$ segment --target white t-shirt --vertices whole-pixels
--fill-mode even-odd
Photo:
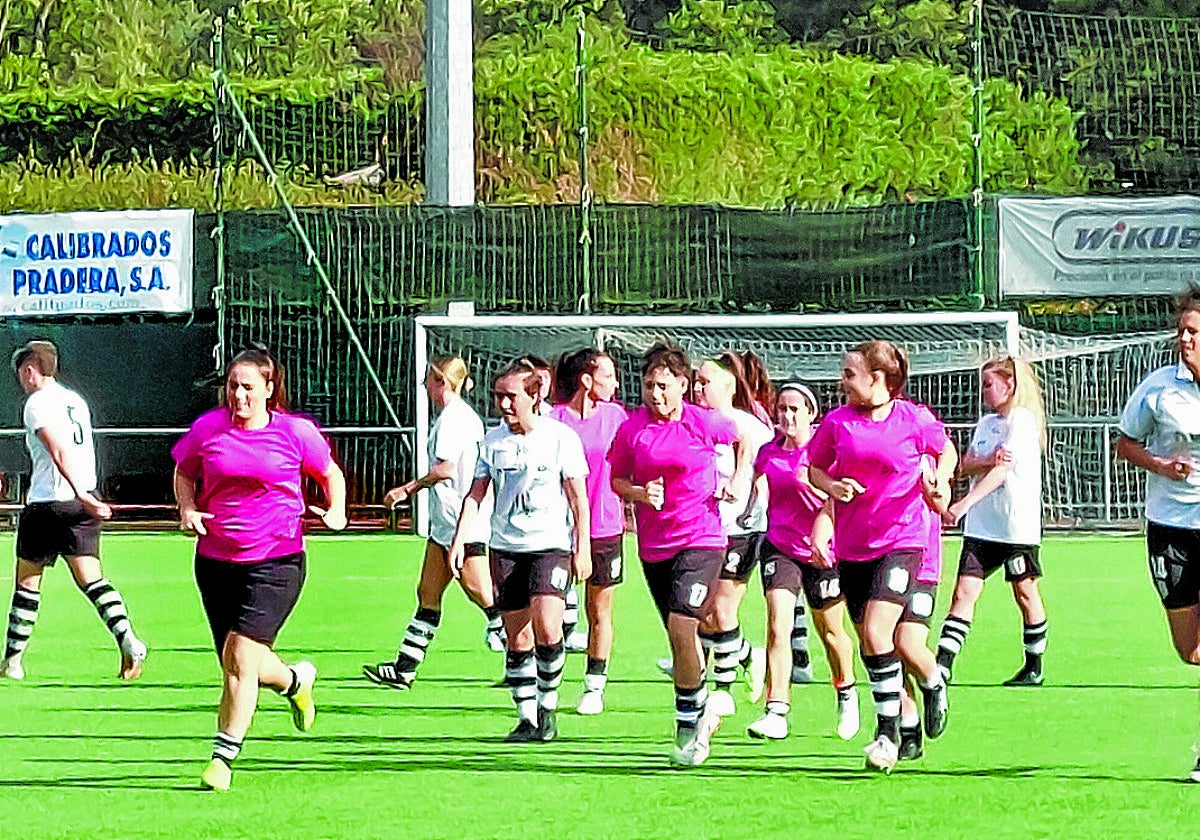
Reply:
[[[485,434],[475,474],[475,478],[490,477],[495,498],[491,520],[491,547],[512,552],[569,551],[574,548],[572,515],[561,483],[566,479],[587,477],[588,469],[580,437],[571,429],[556,419],[543,416],[529,433],[515,434],[503,423]]]
[[[974,457],[985,458],[1001,446],[1010,452],[1013,459],[1004,483],[970,508],[965,517],[963,532],[965,536],[988,541],[1022,545],[1037,545],[1041,543],[1042,484],[1040,431],[1036,417],[1029,410],[1017,407],[1012,409],[1007,418],[997,413],[991,413],[982,417],[975,428],[969,451]],[[971,482],[973,487],[983,476],[975,476]]]
[[[80,484],[80,491],[92,491],[97,487],[96,466],[90,411],[81,395],[54,380],[28,396],[23,413],[26,443],[32,462],[32,475],[27,502],[69,501],[75,499],[75,493],[66,479],[59,471],[36,432],[42,429],[50,430],[64,450],[64,454]]]
[[[441,461],[452,462],[457,466],[451,478],[438,482],[430,488],[429,534],[431,541],[448,548],[453,541],[462,504],[474,480],[480,445],[484,437],[484,425],[472,408],[463,399],[453,399],[442,410],[431,427],[428,443],[429,462],[431,466]],[[493,498],[490,491],[480,505],[479,513],[466,534],[466,543],[488,543],[490,536],[490,519],[492,511]]]
[[[727,535],[734,536],[765,532],[767,528],[767,499],[761,493],[746,520],[748,527],[743,528],[736,521],[746,508],[746,498],[734,502],[719,502],[719,510],[723,526]],[[736,408],[730,416],[738,430],[739,441],[751,449],[746,455],[752,465],[756,459],[759,449],[774,438],[774,432],[751,413]],[[716,446],[717,458],[717,469],[720,476],[727,479],[732,477],[736,468],[736,455],[732,446],[721,444]]]
[[[1200,389],[1188,367],[1181,362],[1154,370],[1136,387],[1123,410],[1119,425],[1120,433],[1143,444],[1150,453],[1159,457],[1185,457],[1200,465]],[[1161,525],[1192,529],[1200,528],[1200,469],[1196,469],[1184,480],[1176,481],[1151,473],[1147,476],[1146,515],[1148,520]]]

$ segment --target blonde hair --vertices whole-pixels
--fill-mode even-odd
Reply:
[[[457,394],[461,394],[465,389],[470,390],[471,382],[466,364],[460,356],[445,356],[434,359],[429,365],[430,371],[448,385]]]
[[[988,360],[981,369],[981,374],[991,371],[1003,376],[1013,382],[1013,394],[1009,402],[1010,408],[1023,408],[1033,414],[1038,426],[1040,443],[1043,451],[1047,448],[1048,440],[1043,395],[1036,373],[1028,362],[1022,359],[1008,356],[1000,356]]]

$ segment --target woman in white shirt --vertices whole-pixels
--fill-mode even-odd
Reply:
[[[963,541],[953,601],[941,631],[936,659],[945,679],[949,682],[955,659],[964,644],[985,579],[1003,566],[1023,619],[1025,663],[1004,685],[1035,687],[1044,682],[1043,661],[1047,637],[1047,618],[1037,581],[1043,574],[1038,553],[1041,541],[1042,456],[1046,443],[1045,414],[1040,386],[1031,367],[1022,360],[1005,356],[988,361],[981,370],[982,398],[992,411],[978,421],[970,447],[959,463],[960,475],[972,477],[968,494],[950,506],[942,518],[951,526],[963,521]]]
[[[399,689],[410,689],[440,624],[444,594],[453,578],[446,554],[453,540],[462,501],[473,482],[480,443],[484,436],[484,423],[460,395],[472,385],[465,362],[455,355],[434,360],[427,373],[425,387],[432,405],[439,413],[431,428],[428,442],[429,472],[388,492],[383,501],[389,509],[424,489],[429,489],[429,534],[417,589],[418,609],[409,623],[394,661],[362,666],[365,676],[373,682]],[[501,613],[495,606],[487,552],[489,533],[487,510],[474,525],[465,543],[463,568],[459,580],[464,592],[487,616],[486,645],[495,652],[505,650]],[[490,497],[483,503],[490,506]]]
[[[1177,301],[1178,362],[1151,372],[1136,388],[1121,414],[1117,455],[1148,473],[1146,493],[1147,543],[1150,572],[1165,610],[1174,648],[1185,664],[1200,665],[1200,469],[1200,387],[1200,287],[1192,286]],[[1200,783],[1200,739],[1193,748],[1198,758],[1189,780]]]

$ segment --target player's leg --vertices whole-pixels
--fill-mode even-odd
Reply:
[[[900,740],[898,755],[898,760],[914,760],[923,756],[923,741],[920,714],[915,698],[917,689],[916,683],[911,673],[906,670],[904,678],[904,692],[901,697]]]
[[[556,720],[560,688],[565,661],[563,614],[565,607],[565,590],[572,588],[568,583],[571,556],[564,552],[548,552],[546,556],[536,561],[541,568],[534,570],[535,581],[530,610],[535,644],[538,740],[546,743],[558,736]],[[553,585],[558,577],[562,582],[557,586]],[[547,589],[558,590],[546,593]]]
[[[427,540],[417,588],[418,607],[406,628],[395,658],[392,662],[363,666],[364,675],[373,682],[399,689],[409,689],[416,678],[417,670],[423,662],[441,621],[443,596],[453,577],[449,565],[445,548],[432,541]]]
[[[815,602],[812,611],[814,626],[825,650],[831,671],[831,681],[836,691],[838,720],[836,731],[841,740],[849,740],[855,736],[861,727],[856,682],[853,667],[854,643],[845,628],[846,602],[840,597]]]
[[[982,592],[988,572],[984,564],[986,558],[983,543],[969,538],[964,540],[960,554],[958,570],[951,606],[942,624],[936,655],[936,660],[946,683],[951,682],[955,658],[960,654],[969,633],[974,614],[975,606]]]
[[[682,551],[670,562],[666,600],[668,635],[672,652],[672,669],[675,692],[676,737],[670,760],[676,766],[696,766],[705,762],[710,750],[709,739],[719,724],[720,716],[706,713],[707,695],[704,685],[704,664],[699,635],[700,615],[712,615],[712,594],[723,560],[723,552],[717,550],[691,549]]]
[[[0,676],[18,680],[24,678],[22,656],[29,642],[39,613],[41,595],[40,588],[45,565],[18,557],[16,561],[13,594],[10,607],[3,658],[0,662]]]
[[[485,633],[485,645],[492,651],[499,652],[505,650],[505,638],[500,610],[495,606],[495,598],[486,546],[481,543],[468,545],[459,580],[461,587],[470,600],[479,607],[484,614],[487,622]]]
[[[119,676],[126,680],[136,679],[141,673],[147,654],[147,646],[135,635],[121,594],[103,575],[101,564],[97,555],[89,553],[67,556],[66,560],[78,588],[90,601],[116,641],[121,654]],[[94,545],[98,550],[98,540]]]
[[[1004,683],[1008,686],[1041,686],[1044,681],[1043,659],[1047,645],[1048,624],[1046,611],[1041,596],[1038,583],[1041,571],[1037,547],[1028,547],[1022,549],[1006,562],[1006,576],[1012,585],[1014,598],[1022,615],[1023,631],[1024,665],[1014,676]]]
[[[584,692],[577,706],[578,714],[598,714],[604,710],[603,697],[607,682],[608,665],[614,637],[612,613],[615,585],[597,585],[589,581],[585,591],[585,602],[588,620],[589,641],[588,645]]]
[[[767,614],[766,682],[766,713],[748,726],[748,734],[754,738],[779,740],[788,735],[788,714],[790,710],[790,680],[792,665],[790,640],[797,599],[797,592],[780,586],[774,586],[766,590]],[[764,582],[768,575],[764,566]],[[776,559],[775,564],[787,561]]]

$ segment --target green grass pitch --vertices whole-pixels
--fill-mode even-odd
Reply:
[[[104,542],[106,572],[124,593],[138,631],[152,646],[144,677],[130,686],[116,680],[118,657],[104,628],[61,564],[47,575],[40,620],[25,658],[25,682],[0,682],[0,838],[176,838],[517,838],[1022,837],[1196,836],[1200,787],[1184,783],[1197,730],[1197,672],[1175,660],[1137,537],[1052,537],[1044,548],[1050,631],[1046,687],[1030,690],[999,687],[1021,662],[1019,618],[1005,582],[989,581],[952,687],[950,729],[922,758],[885,778],[862,771],[862,750],[873,724],[868,690],[860,693],[865,730],[850,744],[834,737],[834,692],[825,682],[793,689],[792,736],[779,744],[750,741],[744,730],[759,712],[744,700],[718,733],[709,763],[693,771],[671,771],[666,764],[672,723],[672,689],[653,667],[667,647],[636,565],[617,595],[617,639],[605,714],[583,719],[572,712],[582,682],[583,656],[570,656],[562,693],[561,739],[549,745],[504,746],[514,715],[508,692],[490,687],[502,671],[502,657],[483,648],[483,620],[456,589],[448,593],[444,623],[415,688],[404,694],[361,679],[360,665],[390,657],[413,608],[420,540],[395,536],[316,537],[309,543],[309,578],[302,601],[279,640],[282,655],[318,663],[318,720],[311,734],[295,734],[283,700],[265,691],[228,795],[201,792],[196,785],[213,735],[219,675],[190,573],[191,541],[179,535],[113,535]],[[761,644],[763,606],[756,578],[743,608],[743,624]],[[948,565],[952,568],[958,542],[947,540]],[[1,580],[7,608],[11,571]],[[11,558],[10,533],[0,549]]]

